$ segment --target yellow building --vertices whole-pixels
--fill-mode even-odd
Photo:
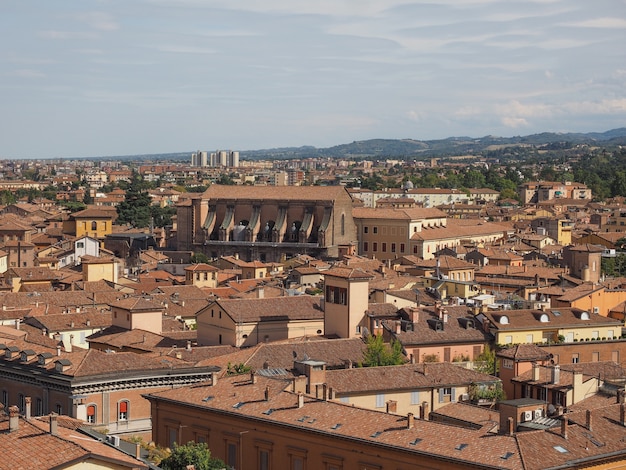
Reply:
[[[76,237],[89,236],[101,240],[107,235],[112,234],[112,228],[115,210],[112,211],[101,208],[90,208],[71,214],[67,220],[63,222],[63,232]]]
[[[484,313],[490,332],[494,335],[496,344],[544,343],[589,341],[605,339],[612,339],[621,337],[622,322],[577,308],[553,308],[542,310],[503,310]]]
[[[213,266],[203,263],[199,263],[185,268],[185,285],[194,285],[201,288],[205,287],[216,288],[218,284],[218,275],[219,269]]]
[[[115,257],[98,257],[87,255],[81,257],[83,277],[83,281],[87,282],[91,282],[103,280],[117,284],[120,267],[119,262]]]

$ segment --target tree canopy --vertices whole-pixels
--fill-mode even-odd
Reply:
[[[195,470],[219,470],[227,468],[222,460],[211,457],[211,453],[206,444],[207,443],[201,443],[190,442],[185,445],[179,445],[175,444],[170,455],[166,458],[162,460],[159,466],[164,470],[186,470],[187,466],[194,465]]]
[[[384,341],[382,335],[370,335],[367,339],[367,345],[363,360],[363,366],[368,367],[395,365],[399,365],[405,362],[404,356],[402,352],[402,344],[398,341],[392,341],[390,345],[387,345]]]

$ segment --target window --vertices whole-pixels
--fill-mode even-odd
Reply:
[[[97,229],[97,223],[96,221],[92,221],[91,224],[91,230],[92,230],[96,231]]]
[[[236,444],[232,442],[227,442],[226,457],[226,464],[232,467],[236,467],[237,465],[237,444]]]
[[[5,407],[6,410],[8,407],[8,403],[9,399],[8,396],[8,392],[7,390],[3,390],[2,393],[2,403]]]
[[[87,422],[91,424],[95,423],[96,421],[96,406],[94,405],[91,405],[87,406]]]
[[[400,251],[401,253],[405,253],[405,245],[406,244],[402,243],[400,245]]]
[[[376,227],[373,227],[373,234],[377,234],[378,232],[378,227],[374,226]]]
[[[600,358],[600,353],[598,351],[594,351],[593,353],[592,351],[592,356],[591,361],[594,362],[599,362]]]
[[[373,242],[373,247],[372,251],[374,252],[378,251],[378,249],[377,242]]]
[[[396,243],[391,243],[391,252],[394,253],[396,252]]]
[[[418,405],[420,404],[420,400],[419,391],[412,391],[410,401],[411,405]]]
[[[369,246],[368,242],[364,242],[363,244],[363,248],[364,252],[367,252],[369,248]]]
[[[544,401],[546,400],[546,389],[544,388],[539,388],[537,391],[537,399]]]
[[[61,415],[63,414],[63,409],[62,405],[57,403],[56,406],[56,414]]]
[[[259,449],[258,460],[258,466],[259,470],[269,470],[270,468],[270,454],[269,450],[263,449]]]
[[[439,401],[440,403],[449,402],[454,402],[455,400],[455,395],[456,389],[452,387],[446,387],[439,389]]]
[[[36,401],[36,405],[35,412],[36,416],[41,416],[44,414],[43,407],[43,401],[41,398],[37,398]]]
[[[345,214],[342,214],[341,217],[341,235],[344,236],[345,234]]]
[[[505,336],[505,339],[504,344],[511,344],[513,342],[512,337],[512,335],[509,335]]]
[[[387,250],[387,244],[388,243],[384,242],[382,244],[382,252],[386,252]]]
[[[366,226],[364,226],[363,229],[363,233],[366,234],[368,233],[369,228]]]
[[[18,396],[18,406],[21,413],[24,413],[25,409],[25,397],[24,395],[20,393]]]
[[[77,248],[81,248],[80,249],[84,248],[84,242],[77,242]]]
[[[376,407],[379,408],[384,408],[385,406],[385,398],[384,394],[377,394],[376,397]]]
[[[579,354],[577,353],[573,353],[572,356],[572,363],[578,363],[579,361]]]
[[[128,419],[128,401],[123,401],[119,403],[118,421],[127,421]]]
[[[291,470],[304,470],[304,459],[301,457],[295,456],[291,456]]]

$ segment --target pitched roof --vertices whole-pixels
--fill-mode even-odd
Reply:
[[[284,320],[319,320],[323,319],[324,313],[320,307],[320,301],[321,297],[317,296],[300,295],[298,296],[290,296],[254,299],[219,299],[216,302],[234,322],[239,322],[243,323],[250,322]]]

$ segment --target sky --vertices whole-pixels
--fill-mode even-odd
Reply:
[[[626,0],[432,0],[428,2],[403,0],[22,0],[0,2],[0,158],[45,158],[138,155],[206,150],[251,150],[308,145],[325,147],[375,138],[428,140],[459,136],[512,136],[548,132],[600,132],[626,126]]]

